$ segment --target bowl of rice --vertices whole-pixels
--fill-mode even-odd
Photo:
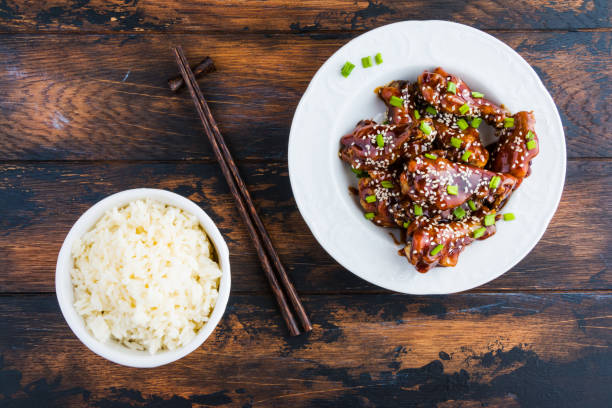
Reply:
[[[218,324],[226,308],[231,284],[228,248],[216,225],[200,207],[188,199],[172,192],[155,189],[134,189],[113,194],[94,205],[81,216],[70,230],[60,250],[56,268],[56,293],[62,314],[75,335],[93,352],[118,364],[135,367],[155,367],[178,360],[201,346]]]

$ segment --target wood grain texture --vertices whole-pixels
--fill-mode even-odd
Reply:
[[[0,0],[0,277],[0,407],[42,407],[150,408],[159,407],[402,407],[407,406],[468,407],[598,407],[611,405],[612,328],[612,222],[609,216],[612,190],[610,127],[612,120],[612,18],[609,0],[523,1],[487,0],[306,0],[292,3],[285,0],[76,0],[68,2],[53,0]],[[564,194],[559,208],[542,240],[522,262],[498,279],[471,292],[456,295],[419,297],[393,294],[366,283],[339,266],[320,248],[297,211],[289,184],[286,163],[288,134],[295,107],[318,67],[343,44],[363,32],[388,23],[412,19],[446,19],[483,29],[510,45],[534,67],[555,100],[564,123],[569,161]],[[197,202],[218,224],[231,249],[232,293],[222,322],[203,346],[180,361],[157,369],[140,370],[118,366],[93,354],[69,331],[53,293],[56,256],[68,229],[87,208],[109,194],[134,187],[154,187],[172,190]],[[210,54],[218,69],[199,81],[272,238],[315,326],[312,334],[289,338],[250,241],[187,93],[172,94],[165,81],[178,73],[170,48],[182,44],[192,64]]]
[[[96,0],[82,0],[71,2],[61,2],[46,0],[33,0],[25,3],[13,0],[5,0],[0,3],[0,20],[4,32],[38,32],[43,31],[86,32],[90,31],[153,32],[218,32],[288,31],[300,33],[353,30],[367,30],[385,24],[404,20],[417,19],[421,20],[434,19],[451,20],[483,28],[526,29],[565,29],[610,27],[611,23],[609,2],[605,0],[583,0],[551,1],[525,0],[509,4],[503,0],[418,0],[414,1],[390,0],[332,0],[308,0],[297,2],[282,0],[259,1],[255,0],[241,1],[210,0],[203,2],[192,0],[143,1],[133,0],[118,1]]]
[[[70,227],[85,210],[107,195],[126,189],[140,187],[153,187],[171,190],[195,201],[217,222],[229,245],[233,275],[232,289],[239,291],[268,291],[252,244],[224,180],[216,163],[72,163],[51,162],[47,163],[3,164],[0,168],[0,255],[0,292],[53,291],[56,257],[62,242]],[[569,161],[565,189],[560,207],[543,238],[533,251],[511,271],[478,290],[507,290],[530,289],[555,290],[612,289],[612,271],[608,268],[612,258],[612,220],[602,210],[602,204],[612,201],[612,177],[609,160]],[[328,292],[382,291],[349,273],[334,262],[317,243],[300,216],[293,200],[285,162],[248,163],[238,166],[283,262],[299,291],[322,293]]]
[[[0,44],[0,110],[0,160],[180,160],[213,157],[187,92],[177,95],[168,90],[166,80],[176,75],[177,70],[170,47],[182,43],[189,58],[196,62],[208,54],[214,59],[217,69],[199,82],[233,154],[238,160],[250,158],[285,160],[288,135],[295,107],[317,68],[339,47],[348,41],[354,34],[346,36],[317,37],[288,35],[112,35],[71,36],[57,35],[4,35]],[[609,138],[612,115],[612,77],[609,67],[612,32],[493,32],[496,36],[514,48],[535,68],[557,103],[565,128],[569,157],[611,157],[612,149]]]
[[[344,296],[308,296],[304,299],[316,329],[308,336],[288,338],[271,297],[233,295],[220,325],[203,346],[179,362],[159,368],[143,370],[118,366],[95,355],[84,347],[65,324],[53,295],[21,297],[0,297],[0,383],[0,405],[7,406],[175,407],[208,406],[265,407],[304,407],[439,406],[443,407],[474,406],[600,407],[609,405],[612,330],[612,295],[587,293],[534,295],[511,293],[507,294],[469,294],[435,297],[372,295]]]

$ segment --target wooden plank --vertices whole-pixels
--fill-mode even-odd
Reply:
[[[174,44],[183,44],[188,57],[195,61],[208,54],[214,58],[218,71],[201,80],[201,85],[231,149],[238,159],[248,158],[285,159],[288,134],[295,107],[317,68],[339,47],[348,41],[347,37],[313,38],[291,35],[187,35],[145,36],[141,35],[83,36],[48,35],[44,36],[4,35],[0,41],[0,160],[93,160],[167,160],[211,157],[210,149],[201,132],[201,127],[190,98],[185,92],[177,96],[169,92],[165,80],[178,72],[170,48]],[[612,147],[608,139],[610,121],[612,117],[612,80],[609,68],[611,32],[549,32],[527,33],[497,32],[497,36],[521,53],[536,69],[558,104],[565,126],[569,157],[612,157]]]
[[[300,33],[353,30],[367,30],[384,24],[411,19],[425,20],[430,19],[451,20],[483,28],[526,29],[569,29],[610,27],[610,9],[606,0],[573,0],[541,3],[536,0],[514,2],[510,8],[504,0],[468,0],[464,1],[442,0],[420,0],[407,2],[399,0],[336,0],[332,1],[310,0],[295,2],[285,0],[228,2],[221,0],[209,0],[203,3],[193,0],[169,0],[152,2],[95,0],[64,3],[46,0],[38,0],[25,3],[12,0],[7,0],[0,5],[0,20],[4,32],[77,31],[170,32],[180,31],[195,32],[227,31],[240,32],[263,31],[288,31]]]
[[[229,244],[233,274],[233,288],[238,291],[268,290],[254,250],[217,165],[213,163],[50,163],[3,164],[0,168],[0,244],[0,292],[53,291],[55,263],[60,246],[70,227],[87,208],[111,193],[135,187],[153,187],[171,190],[190,198],[202,206],[218,224]],[[569,161],[565,190],[560,207],[546,233],[534,250],[510,272],[480,290],[555,289],[612,289],[612,271],[608,268],[612,255],[612,221],[601,210],[612,198],[612,177],[609,160]],[[285,163],[242,163],[241,171],[280,254],[299,291],[322,292],[380,291],[381,290],[357,278],[336,264],[317,243],[300,216],[293,200]]]
[[[142,370],[118,366],[95,355],[78,341],[63,320],[54,296],[0,297],[0,388],[5,406],[90,406],[95,407],[194,406],[336,407],[341,406],[527,406],[550,407],[573,406],[608,406],[610,399],[612,323],[612,295],[587,293],[534,295],[512,293],[508,294],[468,294],[439,297],[421,297],[381,295],[313,296],[304,298],[315,328],[308,337],[289,338],[271,297],[233,295],[221,324],[202,347],[178,362],[159,368]]]

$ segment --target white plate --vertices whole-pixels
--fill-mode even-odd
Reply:
[[[537,75],[527,62],[508,46],[488,34],[464,25],[442,21],[405,21],[381,27],[359,36],[341,48],[325,62],[312,79],[296,110],[291,127],[288,156],[291,185],[299,210],[317,240],[336,261],[358,276],[374,284],[393,291],[414,294],[445,294],[471,289],[498,277],[510,269],[528,254],[542,236],[558,205],[563,188],[566,163],[565,140],[561,121],[554,102]],[[489,99],[505,105],[510,111],[534,110],[541,153],[534,159],[531,174],[513,195],[503,211],[516,214],[516,221],[499,223],[497,232],[492,238],[472,244],[463,251],[456,267],[448,268],[437,267],[425,274],[418,273],[406,259],[397,255],[398,248],[389,235],[390,229],[377,227],[365,219],[357,201],[348,191],[348,186],[357,186],[357,180],[347,165],[338,158],[339,142],[341,136],[351,131],[360,119],[375,117],[386,110],[373,91],[376,87],[397,79],[415,80],[424,69],[438,66],[461,77],[473,89],[484,93]],[[361,57],[382,53],[384,63],[366,69],[361,67]],[[357,65],[348,78],[341,77],[340,70],[347,60]]]

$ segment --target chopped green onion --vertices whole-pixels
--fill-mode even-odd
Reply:
[[[393,95],[390,99],[389,102],[390,105],[397,107],[403,107],[403,99],[397,97]]]
[[[466,213],[464,209],[460,207],[456,207],[453,212],[456,218],[461,219],[466,215]]]
[[[361,58],[362,66],[365,68],[371,67],[373,64],[372,62],[372,58],[369,56]]]
[[[386,125],[390,123],[389,120],[386,120],[381,123],[385,125]]]
[[[461,159],[462,161],[467,162],[469,159],[472,153],[471,151],[467,150],[462,154]]]
[[[486,231],[486,227],[482,227],[477,229],[473,232],[473,238],[477,239],[483,236]]]
[[[469,208],[473,211],[476,211],[477,209],[476,205],[475,205],[474,201],[470,200],[469,199],[468,204]]]
[[[499,176],[493,176],[490,182],[489,187],[491,189],[497,189],[498,185],[499,186],[501,179]]]
[[[427,158],[434,160],[438,158],[438,156],[434,154],[426,153],[424,156]]]
[[[384,179],[381,183],[381,186],[385,188],[393,188],[394,186],[392,182],[385,180]]]
[[[456,185],[447,185],[447,193],[450,195],[457,195],[458,193],[458,186]]]
[[[385,144],[384,139],[382,134],[378,134],[376,137],[376,142],[378,146],[378,147],[383,148]]]
[[[383,63],[383,59],[381,54],[380,52],[376,54],[375,57],[376,64],[378,65],[382,63]]]
[[[457,121],[457,124],[461,130],[464,130],[468,128],[469,126],[466,120],[462,118]]]
[[[414,204],[414,214],[418,216],[424,215],[423,214],[423,210],[421,206],[417,204]]]
[[[434,256],[440,252],[444,247],[444,245],[442,244],[440,244],[436,246],[430,253],[431,256]]]
[[[537,146],[537,144],[535,140],[530,140],[527,142],[527,146],[528,150],[531,150],[536,148]]]
[[[356,174],[358,178],[362,178],[368,176],[368,173],[364,171],[356,169],[352,167],[351,166],[351,171]]]
[[[476,118],[472,119],[471,124],[472,127],[478,129],[481,123],[482,123],[482,119],[478,117],[474,117]]]
[[[432,106],[428,106],[425,111],[431,115],[436,115],[438,113],[436,109]]]
[[[447,91],[451,93],[456,94],[456,84],[454,82],[450,81],[448,81],[447,87]]]
[[[418,119],[416,120],[420,119],[421,116],[418,110],[415,109],[414,111],[414,115],[415,119]]]
[[[463,115],[465,115],[470,109],[468,104],[466,103],[459,107],[459,112]]]
[[[484,217],[484,225],[486,226],[490,226],[495,224],[495,215],[493,214],[489,214]]]
[[[471,93],[473,98],[483,98],[484,96],[484,94],[476,91],[472,91],[472,93]]]
[[[451,136],[450,142],[452,146],[456,148],[460,148],[462,143],[462,140],[458,138],[452,137]]]
[[[510,221],[515,219],[515,215],[512,213],[507,213],[503,215],[504,222],[505,221]]]
[[[371,212],[369,212],[364,214],[365,218],[369,220],[373,219],[375,216],[375,214]]]
[[[531,130],[529,130],[526,136],[527,141],[528,140],[530,140],[534,139],[535,135],[534,134]]]
[[[345,77],[348,77],[352,71],[355,67],[355,65],[350,62],[347,61],[344,65],[341,70],[341,74]]]
[[[420,128],[421,131],[427,135],[430,135],[432,131],[431,127],[424,121],[422,121],[419,128]]]
[[[410,221],[407,221],[403,223],[403,228],[407,228],[410,224]]]
[[[514,118],[510,117],[504,119],[504,127],[507,128],[514,127]]]
[[[372,203],[376,201],[377,200],[375,195],[370,195],[366,197],[365,200],[368,203]]]

